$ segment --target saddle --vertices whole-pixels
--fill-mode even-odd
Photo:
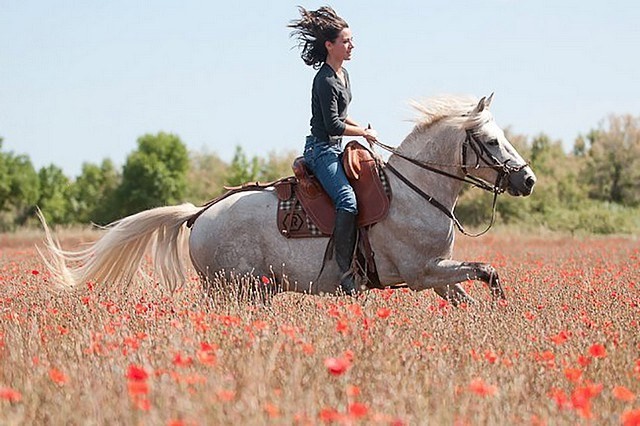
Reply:
[[[225,187],[226,193],[205,203],[186,223],[188,227],[192,227],[196,219],[212,206],[224,199],[239,192],[260,191],[273,188],[278,198],[277,223],[280,233],[287,238],[330,237],[333,232],[336,214],[333,203],[319,182],[306,166],[303,157],[298,157],[292,166],[295,175],[266,183],[250,182],[234,187]],[[343,164],[347,177],[355,192],[358,205],[357,223],[359,230],[357,248],[353,267],[356,279],[370,288],[382,288],[377,273],[373,251],[369,243],[368,230],[371,226],[385,218],[389,210],[391,198],[390,186],[383,170],[379,167],[370,151],[356,141],[351,141],[345,147],[343,154]],[[332,252],[332,240],[329,240],[323,266]]]
[[[303,156],[294,161],[292,167],[296,178],[279,182],[274,185],[279,199],[278,217],[277,222],[282,235],[288,238],[326,237],[332,235],[336,215],[335,206],[319,182],[306,166]],[[348,179],[356,194],[358,209],[357,223],[359,228],[370,226],[385,218],[389,210],[391,194],[385,174],[378,166],[371,152],[356,141],[351,141],[345,147],[343,154],[343,166]]]

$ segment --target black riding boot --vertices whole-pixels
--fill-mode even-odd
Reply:
[[[355,246],[357,230],[356,225],[356,214],[339,210],[337,212],[334,231],[335,251],[336,260],[343,277],[341,280],[341,287],[345,293],[352,296],[357,294],[353,274],[347,272],[350,270]]]

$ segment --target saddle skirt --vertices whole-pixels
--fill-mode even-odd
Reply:
[[[282,235],[289,238],[326,237],[332,235],[336,214],[334,204],[321,185],[305,165],[303,157],[298,157],[292,165],[295,177],[279,181],[274,185],[279,201],[277,216],[278,227]],[[343,154],[343,164],[347,177],[355,192],[359,211],[357,219],[358,227],[365,227],[376,223],[385,218],[389,211],[391,192],[385,173],[377,164],[370,151],[356,141],[351,141],[345,147]]]

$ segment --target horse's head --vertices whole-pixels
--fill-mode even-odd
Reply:
[[[503,130],[497,125],[488,109],[492,100],[493,95],[482,98],[474,109],[467,114],[468,120],[465,127],[466,137],[462,147],[462,160],[463,168],[466,174],[482,179],[495,185],[514,196],[527,196],[531,194],[536,181],[536,176],[527,164],[505,136]]]

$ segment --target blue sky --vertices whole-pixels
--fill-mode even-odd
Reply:
[[[249,1],[72,1],[0,0],[0,136],[4,138],[3,150],[29,155],[36,168],[52,163],[61,167],[71,178],[79,173],[83,162],[97,163],[108,157],[121,166],[141,135],[161,131],[177,133],[190,149],[215,152],[228,162],[238,144],[251,156],[302,149],[310,116],[310,86],[314,71],[303,63],[285,25],[296,16],[298,3],[311,9],[330,3],[351,25],[357,47],[348,65],[354,96],[349,115],[362,123],[371,122],[385,143],[397,145],[411,129],[409,100],[445,93],[483,95],[496,92],[492,110],[499,125],[530,136],[544,132],[570,149],[576,136],[595,127],[611,113],[640,115],[640,4],[635,1],[563,1],[549,2],[514,0],[454,1],[398,1],[356,0],[327,2]]]

